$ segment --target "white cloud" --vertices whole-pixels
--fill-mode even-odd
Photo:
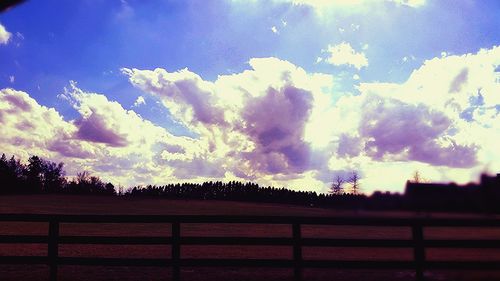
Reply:
[[[9,41],[12,35],[10,32],[9,33],[1,23],[0,25],[0,44],[7,44]]]
[[[353,138],[358,138],[363,149],[359,154],[354,150],[347,161],[334,161],[337,168],[352,167],[352,163],[365,168],[368,174],[378,169],[386,169],[390,163],[396,162],[409,169],[426,170],[430,180],[441,181],[455,180],[462,183],[476,179],[477,175],[486,168],[495,173],[500,170],[500,164],[497,160],[500,156],[492,141],[500,136],[499,116],[500,110],[500,99],[497,94],[500,90],[500,85],[496,80],[495,70],[500,64],[500,47],[494,47],[488,50],[482,50],[475,54],[467,54],[459,56],[449,56],[428,60],[418,69],[414,71],[407,81],[401,84],[391,83],[363,83],[359,86],[360,96],[342,97],[326,118],[330,118],[335,123],[345,124],[338,128]],[[342,147],[340,143],[333,158],[337,158],[341,153],[350,152],[349,147]],[[329,138],[333,139],[338,133],[332,132]],[[353,124],[348,127],[345,123]]]
[[[250,59],[251,69],[237,74],[220,76],[215,82],[204,81],[196,75],[186,70],[171,73],[158,68],[154,71],[131,69],[123,69],[124,73],[129,76],[132,83],[139,88],[161,98],[165,106],[173,113],[175,118],[200,135],[200,139],[209,139],[211,153],[219,159],[224,159],[223,166],[227,174],[242,179],[264,179],[268,183],[286,182],[284,178],[296,178],[309,170],[310,159],[312,155],[310,144],[305,141],[305,126],[315,110],[324,104],[328,98],[322,90],[330,87],[331,79],[328,75],[310,74],[288,62],[273,58]],[[214,119],[195,114],[203,107],[203,111],[214,113],[220,112],[224,118],[217,118],[218,122],[206,122]],[[211,101],[200,105],[197,99],[189,96],[202,97]],[[181,80],[184,84],[183,88],[178,86]]]
[[[44,156],[51,154],[46,150],[55,139],[65,139],[75,131],[75,127],[64,121],[62,117],[54,109],[45,107],[40,105],[26,93],[7,88],[0,90],[0,122],[2,129],[0,136],[0,142],[3,152],[7,153],[22,152],[26,157],[28,152]]]
[[[271,184],[304,183],[307,177],[312,185],[322,180],[326,185],[335,171],[359,170],[364,176],[365,191],[370,192],[374,187],[401,191],[405,181],[415,169],[423,171],[430,180],[472,181],[485,166],[499,170],[498,154],[491,138],[485,135],[500,136],[498,110],[500,100],[494,93],[498,93],[497,72],[500,48],[496,47],[476,54],[438,58],[426,61],[403,83],[360,83],[357,95],[345,95],[331,99],[333,76],[308,72],[286,61],[272,58],[250,60],[251,69],[232,75],[222,75],[214,82],[205,81],[186,70],[170,73],[164,70],[123,70],[135,86],[163,99],[163,104],[186,126],[200,133],[200,139],[210,139],[211,153],[218,159],[224,158],[225,173],[232,178],[256,180]],[[201,106],[184,98],[173,105],[169,100],[176,100],[185,95],[206,96],[211,102],[206,104],[206,111],[222,113],[226,122],[200,122],[193,108]],[[393,180],[379,181],[375,171],[387,171],[392,169],[400,175]],[[193,87],[177,88],[179,92],[172,96],[172,86],[187,78]],[[191,118],[182,118],[182,113],[190,108]],[[466,114],[470,115],[471,121],[465,120]],[[171,110],[175,105],[183,108]]]
[[[335,65],[349,65],[353,66],[359,70],[363,67],[368,67],[368,60],[363,52],[356,52],[349,43],[343,42],[337,45],[329,45],[325,52],[329,55],[324,61],[330,64]]]
[[[3,153],[16,155],[25,159],[29,157],[28,153],[37,155],[56,161],[64,161],[69,176],[74,176],[77,172],[85,170],[118,184],[129,185],[155,183],[162,183],[181,180],[175,173],[192,170],[194,174],[189,180],[200,181],[199,176],[211,177],[210,171],[197,170],[201,159],[209,153],[205,150],[206,143],[188,138],[173,136],[165,130],[138,116],[135,112],[124,109],[118,102],[109,101],[105,96],[94,93],[88,93],[76,87],[76,83],[72,83],[61,97],[71,102],[81,116],[75,120],[65,121],[55,109],[41,106],[25,92],[8,89],[0,90],[0,123],[2,130],[0,137],[0,144]]]
[[[250,59],[249,69],[230,75],[221,75],[214,81],[207,81],[187,69],[170,72],[164,69],[147,70],[123,69],[132,84],[143,91],[160,99],[176,120],[196,134],[195,138],[175,136],[101,94],[85,92],[72,83],[63,96],[72,104],[79,114],[75,120],[65,121],[57,111],[40,105],[26,93],[9,89],[0,90],[0,144],[6,153],[32,153],[67,163],[70,175],[84,168],[114,182],[127,185],[173,181],[232,180],[252,180],[265,184],[319,191],[325,191],[335,172],[360,171],[364,191],[371,192],[374,188],[401,191],[406,180],[417,169],[429,180],[468,182],[486,168],[495,173],[500,170],[498,143],[500,136],[500,84],[498,80],[498,68],[500,64],[500,47],[494,47],[474,54],[452,55],[427,60],[402,83],[360,83],[356,93],[337,93],[333,87],[334,76],[309,72],[289,62],[274,58]]]
[[[179,71],[170,73],[163,69],[158,68],[153,71],[148,70],[142,71],[135,69],[129,69],[123,68],[122,72],[130,76],[130,81],[137,86],[146,92],[153,93],[161,99],[163,103],[179,121],[188,125],[194,130],[201,130],[204,124],[224,124],[224,112],[217,104],[217,99],[214,94],[213,85],[209,82],[202,80],[200,76],[190,71],[186,68]]]
[[[133,105],[135,107],[137,107],[141,105],[145,105],[146,103],[146,102],[143,96],[139,96],[136,100]]]
[[[425,5],[427,0],[390,0],[393,2],[398,4],[403,5],[414,8],[417,8],[421,7]]]

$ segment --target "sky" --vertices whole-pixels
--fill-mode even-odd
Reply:
[[[327,192],[335,176],[349,177],[353,172],[359,173],[361,190],[370,195],[374,190],[401,192],[416,170],[427,181],[466,183],[477,180],[480,173],[500,173],[500,1],[444,0],[139,0],[107,0],[43,1],[31,0],[0,14],[0,152],[26,159],[32,154],[64,164],[69,178],[84,170],[116,185],[129,186],[178,182],[228,181],[237,180],[307,191]]]

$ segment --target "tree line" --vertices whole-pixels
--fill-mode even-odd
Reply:
[[[144,187],[134,187],[125,193],[124,196],[143,197],[158,197],[176,199],[224,200],[272,203],[282,203],[324,207],[331,206],[344,208],[353,207],[361,207],[368,197],[360,194],[350,194],[346,193],[341,195],[331,194],[319,194],[309,191],[296,191],[285,188],[278,188],[270,186],[262,187],[255,183],[245,183],[237,181],[231,181],[226,183],[219,181],[210,181],[199,184],[195,183],[169,184],[161,186],[151,185]]]
[[[106,183],[98,177],[90,175],[87,171],[78,173],[72,180],[65,177],[64,164],[52,162],[32,155],[25,164],[13,156],[9,160],[3,153],[0,159],[0,194],[69,194],[121,196],[130,198],[137,197],[180,199],[215,200],[295,204],[305,206],[347,209],[432,211],[459,211],[500,212],[500,178],[500,174],[495,177],[483,176],[480,184],[470,184],[466,186],[459,186],[455,184],[443,184],[421,183],[422,179],[417,172],[412,181],[408,181],[405,194],[382,192],[378,191],[369,196],[360,193],[360,177],[356,171],[351,172],[347,177],[336,176],[332,182],[329,193],[324,194],[308,191],[296,191],[285,188],[278,188],[270,186],[264,187],[255,183],[234,181],[227,182],[215,181],[200,183],[181,183],[161,185],[135,186],[124,192],[121,186],[117,191],[112,183]]]
[[[3,153],[0,159],[0,194],[79,194],[102,195],[117,195],[129,197],[156,197],[176,199],[224,200],[296,204],[310,206],[321,206],[326,207],[331,206],[343,208],[363,207],[368,197],[362,194],[346,193],[317,194],[316,192],[296,191],[285,188],[262,187],[254,183],[246,183],[235,181],[224,183],[220,181],[199,183],[168,184],[161,186],[153,185],[133,187],[124,192],[120,187],[117,191],[112,183],[107,183],[85,171],[78,173],[76,177],[70,180],[65,175],[64,164],[49,161],[36,156],[31,156],[26,164],[12,156],[9,160]]]
[[[65,175],[64,164],[52,162],[41,158],[37,156],[31,156],[26,164],[17,159],[13,156],[7,160],[6,154],[2,154],[0,158],[0,194],[29,194],[52,193],[85,194],[114,195],[116,192],[113,184],[104,182],[98,177],[92,176],[87,172],[78,173],[74,179],[68,181]]]

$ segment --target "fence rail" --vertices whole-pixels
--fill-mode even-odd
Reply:
[[[425,254],[426,248],[500,248],[500,240],[489,239],[485,240],[455,240],[425,239],[424,228],[429,227],[500,227],[500,219],[493,219],[383,218],[377,217],[296,217],[274,216],[199,216],[181,215],[177,216],[153,215],[47,215],[22,214],[0,214],[0,222],[45,222],[49,224],[48,235],[0,235],[0,244],[26,243],[47,244],[47,256],[0,256],[0,264],[44,264],[49,266],[50,272],[49,280],[53,281],[57,280],[58,265],[148,266],[172,267],[172,280],[180,280],[180,268],[185,266],[194,267],[221,267],[225,266],[252,267],[293,268],[295,280],[302,280],[302,268],[374,269],[404,269],[415,270],[417,280],[424,280],[424,270],[438,269],[500,270],[500,261],[427,261]],[[293,250],[293,259],[207,259],[181,258],[181,249],[182,245],[247,245],[290,246]],[[125,245],[171,245],[171,258],[105,258],[83,257],[60,257],[58,249],[60,244],[102,244]],[[164,223],[171,224],[171,236],[166,237],[154,236],[136,236],[130,237],[116,236],[60,236],[59,227],[61,223]],[[413,261],[323,260],[303,260],[302,250],[305,246],[328,247],[346,247],[409,248],[413,249]],[[235,224],[278,224],[291,226],[291,237],[225,237],[181,236],[181,225],[186,223]],[[355,226],[406,227],[411,229],[411,239],[355,239],[303,238],[301,229],[302,225],[334,225]]]

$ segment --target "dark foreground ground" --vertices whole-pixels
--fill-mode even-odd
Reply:
[[[299,216],[376,216],[399,217],[427,216],[436,217],[473,217],[482,215],[450,214],[417,214],[406,212],[372,212],[323,209],[274,204],[265,204],[213,201],[146,199],[134,199],[110,197],[36,195],[38,196],[0,196],[0,213],[109,214],[163,214],[276,215]],[[59,280],[171,280],[171,268],[61,266],[59,272]],[[292,248],[285,246],[182,246],[181,258],[267,258],[286,259],[292,257]],[[181,280],[293,280],[292,269],[242,268],[181,268]],[[181,235],[190,236],[291,237],[290,226],[261,225],[186,224],[181,227]],[[148,236],[170,236],[170,224],[61,224],[61,235]],[[60,256],[103,257],[131,257],[170,258],[170,246],[62,245],[59,250]],[[321,248],[309,247],[303,250],[304,259],[387,260],[412,260],[412,249]],[[394,238],[405,239],[411,236],[410,229],[398,227],[316,226],[303,226],[303,237],[356,238]],[[306,270],[304,272],[304,280],[414,280],[414,272],[394,270]],[[500,261],[500,251],[496,249],[435,249],[426,251],[428,260],[475,260]],[[435,228],[426,230],[425,237],[440,239],[500,239],[500,229],[482,228],[478,229],[462,228]],[[0,265],[0,281],[48,280],[48,270],[47,266],[10,266]],[[479,272],[463,271],[441,271],[425,272],[429,280],[500,280],[500,269],[496,271]],[[47,234],[48,226],[42,223],[0,223],[0,234]],[[0,244],[0,255],[47,255],[46,245]]]

